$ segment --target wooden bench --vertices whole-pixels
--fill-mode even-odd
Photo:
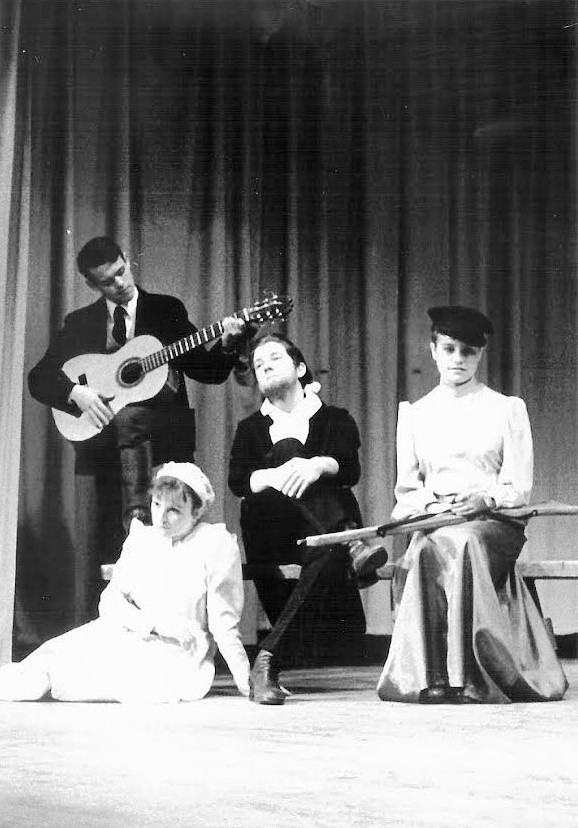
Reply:
[[[518,561],[518,567],[526,583],[535,589],[535,580],[578,580],[578,560],[551,560],[547,561]],[[258,578],[277,580],[296,580],[300,577],[301,566],[297,564],[272,565],[243,564],[243,580],[254,580]],[[380,580],[387,581],[392,580],[396,564],[387,563],[376,572]],[[101,575],[104,581],[110,581],[115,564],[103,564],[101,568]]]
[[[523,577],[526,582],[534,582],[538,580],[578,580],[578,560],[550,560],[548,561],[518,561],[518,567]],[[260,565],[243,564],[243,580],[253,580],[257,578],[270,578],[274,580],[291,580],[299,578],[301,570],[300,564],[289,564],[276,566],[272,565]],[[396,564],[388,563],[376,571],[379,579],[385,581],[392,581]]]

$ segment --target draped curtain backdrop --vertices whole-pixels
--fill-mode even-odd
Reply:
[[[358,421],[362,438],[362,479],[357,490],[367,525],[386,521],[393,503],[397,404],[418,398],[437,382],[428,352],[427,306],[451,302],[477,305],[493,318],[497,330],[485,359],[484,378],[498,390],[523,396],[528,405],[536,444],[535,498],[577,502],[576,255],[574,95],[575,3],[562,0],[244,0],[202,3],[191,0],[58,0],[9,0],[1,8],[0,249],[2,395],[0,400],[1,464],[0,660],[9,656],[14,560],[17,564],[17,624],[23,637],[30,618],[43,638],[70,624],[68,591],[74,559],[73,451],[54,429],[50,413],[30,398],[23,379],[68,311],[94,299],[75,269],[75,253],[89,237],[107,232],[127,250],[140,285],[180,296],[199,327],[255,300],[265,288],[292,295],[296,306],[285,330],[301,344],[326,401],[347,407]],[[213,517],[238,527],[238,504],[226,490],[228,454],[236,421],[257,407],[256,391],[231,379],[222,387],[189,386],[198,419],[198,458],[220,493]],[[576,557],[573,519],[534,520],[524,556]],[[540,590],[558,633],[578,630],[575,587],[558,585]],[[369,633],[390,630],[388,587],[381,583],[364,594]],[[245,635],[253,635],[250,600]],[[19,496],[17,556],[16,521],[18,478]]]

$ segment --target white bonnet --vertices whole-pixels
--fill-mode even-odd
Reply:
[[[172,477],[177,479],[188,485],[196,494],[201,499],[201,508],[203,512],[213,504],[215,498],[215,494],[212,485],[207,477],[198,466],[192,463],[184,462],[175,462],[171,461],[164,464],[155,475],[155,480],[164,477]]]

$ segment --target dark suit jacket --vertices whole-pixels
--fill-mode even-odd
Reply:
[[[94,303],[69,314],[42,358],[27,376],[31,395],[45,405],[74,413],[77,409],[67,401],[73,384],[60,368],[71,357],[87,353],[105,353],[106,345],[107,308],[105,299],[102,297]],[[195,446],[194,413],[190,410],[182,373],[200,382],[213,384],[225,382],[234,364],[236,357],[224,353],[219,342],[208,351],[202,346],[170,363],[178,371],[179,381],[177,392],[169,396],[162,394],[145,404],[155,411],[166,415],[166,430],[174,432],[166,435],[167,448],[155,451],[156,459],[190,459]],[[164,346],[195,332],[197,328],[190,322],[186,309],[180,300],[167,295],[149,293],[139,287],[134,336],[145,334],[154,335]],[[105,450],[107,428],[102,435],[92,440],[74,444],[79,458],[91,456],[95,458]],[[174,457],[170,446],[179,446],[179,457]]]

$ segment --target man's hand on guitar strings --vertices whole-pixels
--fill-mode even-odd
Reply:
[[[113,419],[114,413],[108,404],[114,397],[105,397],[90,387],[81,385],[75,385],[72,390],[69,398],[71,402],[75,403],[78,407],[87,417],[93,426],[101,430]]]

